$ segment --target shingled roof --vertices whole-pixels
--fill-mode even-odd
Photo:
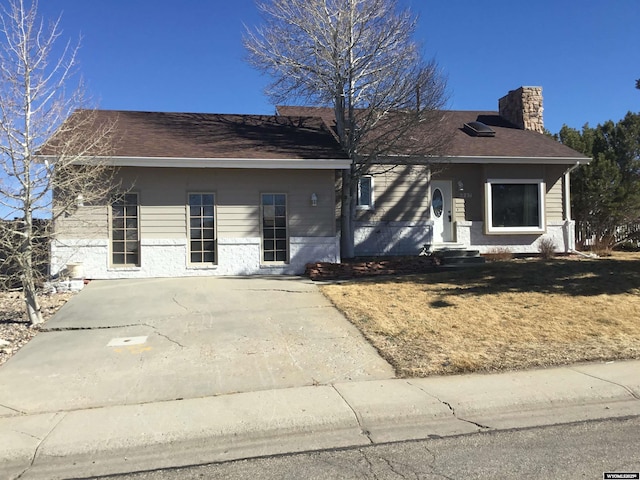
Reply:
[[[450,136],[442,155],[451,158],[459,157],[471,159],[478,158],[510,158],[515,160],[520,159],[552,159],[556,161],[564,159],[569,163],[590,160],[582,154],[544,135],[531,131],[519,129],[501,117],[498,112],[490,111],[443,111],[441,119],[436,128],[432,123],[426,127],[424,134],[421,138],[428,140],[432,128],[446,129]],[[334,114],[332,108],[318,107],[278,106],[277,111],[283,115],[292,115],[315,116],[322,118],[330,128],[335,128]],[[490,127],[496,134],[492,137],[479,137],[471,135],[464,130],[464,123],[479,121]]]
[[[57,142],[64,141],[64,133],[76,123],[87,129],[113,122],[112,143],[109,156],[114,157],[206,159],[298,159],[347,159],[346,155],[324,122],[316,117],[208,114],[102,110],[78,110],[70,116],[60,134],[53,137],[41,151],[41,155],[55,155],[58,150],[56,146]],[[91,122],[82,121],[89,115],[93,116]],[[102,152],[88,152],[100,156]]]

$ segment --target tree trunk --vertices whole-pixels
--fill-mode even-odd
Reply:
[[[356,199],[354,193],[357,193],[357,185],[354,187],[352,179],[354,178],[349,170],[344,170],[342,176],[341,214],[341,259],[349,259],[355,257],[354,244],[355,222],[355,209]]]
[[[33,221],[29,203],[25,211],[25,223],[23,232],[24,237],[20,254],[21,258],[22,281],[24,297],[28,319],[32,325],[41,324],[43,320],[39,303],[36,295],[35,276],[33,261],[34,254],[32,241],[33,237]]]

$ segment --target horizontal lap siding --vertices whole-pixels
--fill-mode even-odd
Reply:
[[[546,171],[546,175],[545,179],[547,191],[546,200],[546,207],[547,221],[562,221],[564,217],[563,214],[563,184],[562,180],[565,168],[566,167],[557,167],[549,166]]]
[[[369,220],[394,222],[417,221],[423,221],[428,219],[428,183],[425,168],[405,166],[399,166],[388,172],[378,173],[383,170],[374,168],[371,172],[374,180],[374,210],[358,210],[357,215],[358,220],[363,221]]]
[[[78,238],[93,239],[104,238],[108,228],[108,208],[105,206],[83,206],[77,208],[74,212],[68,215],[63,215],[56,220],[55,227],[57,238],[62,239],[74,239]]]
[[[185,209],[185,205],[158,206],[142,204],[140,208],[140,231],[142,238],[184,238],[186,234]]]
[[[214,193],[216,205],[216,224],[218,237],[239,238],[260,236],[260,202],[262,193],[285,193],[287,197],[290,236],[335,236],[334,213],[334,170],[286,170],[200,169],[122,168],[122,185],[131,185],[131,190],[140,193],[141,231],[142,238],[186,238],[186,202],[189,193]],[[318,205],[314,208],[310,202],[312,192],[318,196]]]

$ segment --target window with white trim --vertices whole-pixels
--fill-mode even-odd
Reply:
[[[111,241],[112,265],[117,266],[140,266],[140,260],[139,214],[138,209],[139,202],[137,193],[126,193],[115,199],[111,206]]]
[[[486,182],[486,216],[488,233],[543,233],[545,229],[544,201],[545,189],[545,183],[541,180],[525,179],[491,179]]]
[[[216,245],[214,203],[215,198],[213,193],[191,193],[188,195],[189,211],[189,255],[190,263],[195,264],[210,264],[216,262]]]
[[[358,209],[373,209],[374,205],[374,186],[373,177],[369,175],[361,176],[358,181],[357,200],[356,204]]]
[[[287,216],[286,194],[261,194],[262,237],[263,262],[288,262],[288,239]]]

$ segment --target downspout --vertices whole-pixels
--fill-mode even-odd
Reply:
[[[580,166],[580,162],[578,160],[575,165],[573,165],[566,170],[564,174],[564,207],[565,217],[564,219],[565,253],[578,253],[575,249],[575,229],[571,229],[571,213],[570,190],[570,176],[571,172]]]

